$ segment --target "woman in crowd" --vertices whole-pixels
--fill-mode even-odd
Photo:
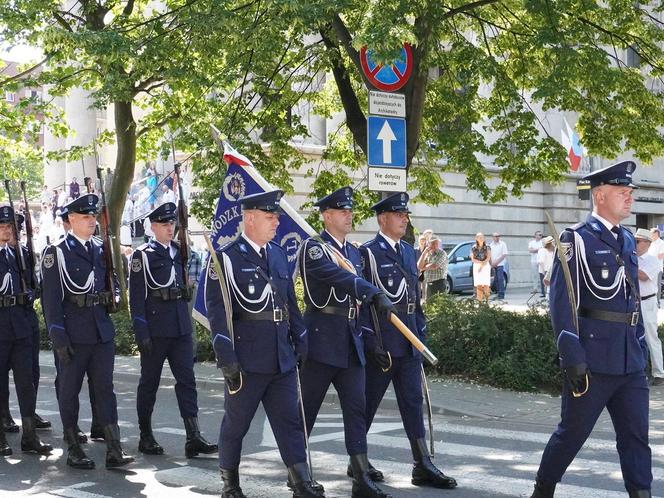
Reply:
[[[475,243],[471,249],[471,259],[473,263],[473,284],[475,288],[477,300],[488,304],[490,293],[490,280],[491,276],[490,253],[490,247],[486,244],[484,235],[478,232],[475,237]]]

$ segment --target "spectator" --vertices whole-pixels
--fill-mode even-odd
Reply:
[[[664,363],[662,355],[662,345],[658,336],[657,323],[657,314],[658,310],[657,301],[657,278],[662,269],[661,262],[655,256],[649,253],[649,249],[653,236],[652,232],[645,229],[638,229],[635,235],[637,245],[636,250],[638,258],[638,274],[641,299],[641,309],[645,331],[645,338],[649,349],[652,368],[652,377],[651,385],[655,386],[664,384]]]
[[[65,230],[63,224],[62,218],[58,215],[55,219],[50,231],[49,235],[51,243],[55,243],[59,241],[65,234]],[[59,210],[58,213],[59,215]]]
[[[76,177],[73,177],[71,182],[69,185],[69,197],[71,197],[71,199],[76,199],[80,197],[80,186],[77,181]]]
[[[64,188],[58,188],[58,201],[57,205],[59,209],[60,208],[66,205],[68,201],[68,195]]]
[[[189,309],[189,314],[191,318],[192,326],[192,330],[196,331],[196,322],[193,317],[193,306],[196,301],[196,297],[198,288],[198,282],[203,266],[203,259],[199,251],[194,247],[190,245],[190,254],[187,268],[189,283],[192,290],[192,296],[188,303]],[[197,338],[195,333],[192,334],[194,363],[197,361]]]
[[[44,204],[48,205],[51,201],[53,196],[47,185],[44,185],[43,188],[41,195],[41,201],[42,205]]]
[[[156,169],[151,165],[148,170],[147,175],[148,175],[146,183],[146,186],[149,192],[148,203],[149,203],[149,207],[148,211],[151,211],[155,208],[156,198],[155,194],[157,189],[158,182]]]
[[[550,271],[553,264],[554,250],[553,237],[548,236],[541,240],[542,247],[539,250],[537,255],[538,273],[540,284],[540,297],[546,297],[549,283],[546,277]]]
[[[168,185],[164,184],[162,187],[162,195],[160,203],[163,204],[169,202],[175,203],[176,199],[175,200],[175,195],[173,191]]]
[[[114,176],[114,175],[110,167],[107,167],[106,172],[106,176],[104,182],[104,192],[106,193],[110,192],[112,187]]]
[[[424,268],[424,286],[425,290],[424,299],[425,301],[437,293],[444,292],[446,287],[447,279],[448,258],[446,253],[441,247],[440,241],[437,237],[432,237],[429,244],[430,249],[426,258],[426,264]]]
[[[542,295],[543,293],[542,280],[540,276],[541,274],[538,261],[538,255],[541,248],[543,247],[542,242],[542,234],[539,230],[534,233],[534,239],[531,240],[528,245],[528,250],[530,254],[531,268],[531,278],[533,286],[533,293],[537,292],[540,286],[542,289]]]
[[[648,253],[659,259],[660,265],[660,271],[657,279],[658,297],[658,304],[661,292],[662,272],[662,264],[664,260],[664,240],[661,239],[660,235],[660,231],[658,227],[654,227],[649,231],[651,231],[652,239]]]
[[[486,244],[484,235],[478,232],[475,237],[475,243],[471,249],[471,259],[473,263],[473,282],[476,292],[476,297],[478,301],[488,304],[490,292],[491,268],[490,264],[491,258],[491,248]]]
[[[491,249],[491,265],[495,270],[495,281],[498,300],[503,300],[505,296],[505,269],[506,259],[508,255],[508,250],[506,244],[500,240],[500,234],[497,232],[493,232],[493,240],[490,245]]]
[[[84,180],[84,184],[86,188],[87,193],[94,193],[96,192],[95,181],[90,177],[85,177]]]

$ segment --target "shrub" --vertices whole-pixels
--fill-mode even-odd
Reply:
[[[527,391],[540,389],[559,390],[561,380],[558,366],[554,363],[556,352],[549,316],[533,309],[525,313],[510,312],[497,307],[480,304],[472,299],[458,300],[444,294],[438,294],[427,304],[425,312],[428,318],[428,345],[440,361],[434,369],[438,374],[457,375],[499,387]]]

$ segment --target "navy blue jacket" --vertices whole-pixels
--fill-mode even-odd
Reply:
[[[106,289],[105,277],[106,269],[101,241],[92,237],[92,255],[85,248],[71,233],[58,242],[45,249],[42,260],[42,303],[48,332],[55,348],[75,344],[94,344],[98,342],[107,342],[113,340],[115,333],[114,325],[103,304],[88,307],[81,307],[67,300],[67,296],[84,292],[95,293],[115,289]]]
[[[24,338],[32,336],[32,330],[29,321],[29,315],[31,308],[24,306],[0,307],[0,341],[5,341]],[[9,247],[10,257],[0,256],[0,285],[1,289],[0,294],[5,295],[17,295],[22,293],[18,262],[16,258],[16,251]],[[30,280],[29,275],[25,275],[26,283],[30,286]],[[24,255],[28,256],[25,248],[23,248]]]
[[[359,250],[350,243],[346,243],[346,257],[354,267],[357,274],[350,273],[335,263],[319,241],[308,239],[303,244],[300,256],[300,272],[304,284],[306,309],[304,319],[309,335],[309,353],[308,357],[322,363],[342,368],[348,367],[351,347],[355,349],[361,364],[365,364],[364,348],[362,336],[362,330],[357,302],[368,303],[380,290],[362,278],[362,262]],[[347,317],[316,312],[316,307],[333,306],[339,308],[356,308],[356,319],[349,320]],[[343,250],[326,231],[322,231],[321,237],[326,243],[344,254]]]
[[[150,337],[176,337],[192,334],[192,326],[187,302],[183,299],[165,300],[158,296],[154,296],[151,292],[159,288],[177,287],[184,288],[182,263],[178,243],[170,242],[175,249],[175,257],[171,258],[169,249],[153,239],[137,248],[132,255],[129,282],[129,293],[131,314],[134,332],[138,343]],[[164,285],[170,281],[173,269],[175,273],[173,282],[169,286]]]
[[[578,307],[593,310],[621,313],[630,313],[638,310],[638,260],[634,237],[628,229],[621,227],[624,239],[623,248],[618,245],[615,235],[590,214],[585,223],[580,223],[562,232],[560,239],[570,271]],[[561,263],[556,255],[552,270],[550,301],[550,313],[562,368],[586,363],[592,372],[615,375],[626,374],[644,370],[646,363],[647,346],[645,342],[643,320],[641,316],[635,325],[610,321],[579,317],[579,330],[574,326],[573,315],[576,311],[570,303]],[[632,289],[627,279],[616,279],[618,273],[623,271],[616,260],[616,253],[624,262],[624,271],[628,273],[636,288]]]
[[[420,295],[416,255],[413,247],[400,241],[401,258],[379,232],[375,238],[362,245],[360,249],[363,261],[364,278],[386,293],[397,309],[397,315],[404,323],[423,343],[426,339],[426,320],[420,302]],[[421,353],[390,323],[381,318],[380,324],[382,335],[383,349],[390,352],[392,357],[415,356]],[[377,338],[368,310],[364,310],[362,314],[362,325],[366,331],[365,338],[366,347],[370,350],[375,349],[377,342]]]
[[[226,311],[222,298],[218,276],[209,257],[206,268],[206,280],[205,299],[215,353],[223,365],[238,362],[245,372],[269,374],[282,373],[292,370],[297,362],[294,347],[305,354],[307,345],[307,331],[298,308],[292,280],[289,272],[286,254],[280,246],[272,242],[268,244],[267,258],[270,268],[242,236],[216,253],[220,263],[224,267],[224,254],[228,257],[230,265],[224,276],[230,290],[233,313],[250,313],[265,312],[273,316],[274,309],[288,309],[288,320],[279,321],[267,320],[257,320],[233,319],[234,337],[234,349],[226,322]],[[272,292],[266,288],[268,283],[257,270],[258,266],[269,276],[270,284],[279,292]]]

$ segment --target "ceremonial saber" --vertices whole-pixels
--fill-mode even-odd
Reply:
[[[208,232],[204,232],[204,238],[206,242],[211,259],[211,261],[218,276],[218,280],[224,304],[227,328],[229,333],[229,337],[231,341],[232,349],[235,350],[234,333],[232,315],[232,304],[230,296],[227,289],[224,274],[215,250],[207,233]],[[243,385],[243,380],[242,371],[240,371],[240,381],[237,389],[232,389],[229,382],[227,384],[230,395],[234,395],[242,389]]]
[[[380,328],[380,323],[374,305],[369,305],[370,309],[372,320],[378,340],[380,346],[383,350],[382,332]],[[389,365],[386,369],[381,367],[382,372],[387,372],[391,369],[392,365],[392,358],[390,352],[386,351],[389,361]]]
[[[308,433],[305,414],[303,398],[302,393],[300,377],[300,370],[296,363],[296,372],[297,386],[298,402],[300,409],[305,442],[305,446],[307,453],[307,463],[309,467],[310,476],[312,481],[314,481],[313,470]]]
[[[422,385],[427,408],[429,430],[430,448],[431,458],[435,458],[434,443],[434,437],[432,415],[432,407],[429,388],[423,364],[421,364],[421,373]]]

